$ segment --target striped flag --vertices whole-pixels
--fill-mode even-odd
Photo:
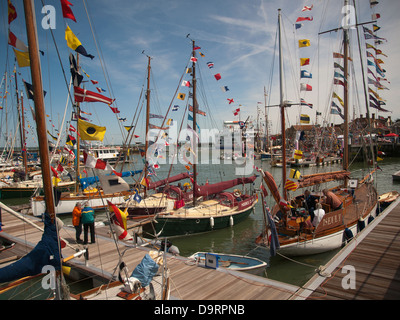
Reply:
[[[298,186],[299,185],[295,182],[290,180],[287,180],[285,184],[285,187],[283,187],[287,190],[293,191],[297,190]]]

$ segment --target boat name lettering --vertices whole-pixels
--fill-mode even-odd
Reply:
[[[255,197],[251,197],[250,199],[245,200],[241,202],[239,202],[238,207],[239,210],[243,209],[250,206],[251,205],[252,205],[255,200]]]
[[[323,226],[328,226],[339,223],[340,221],[340,216],[341,218],[340,212],[339,214],[331,215],[333,216],[325,217],[327,218],[323,220]]]

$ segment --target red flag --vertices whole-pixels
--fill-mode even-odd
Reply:
[[[19,50],[24,52],[28,52],[28,47],[21,41],[9,30],[8,44],[12,45],[14,47]]]
[[[12,4],[10,0],[8,0],[8,24],[9,24],[14,20],[16,19],[17,15],[16,9],[15,8]]]
[[[214,76],[217,81],[221,79],[221,77],[220,73],[215,74]]]
[[[51,169],[54,177],[55,176],[57,179],[58,177],[58,171],[57,173],[56,169],[54,169],[51,165]]]
[[[228,98],[227,100],[229,101],[229,105],[230,104],[234,102],[233,98],[231,99]]]
[[[76,20],[72,11],[70,7],[71,6],[73,6],[69,1],[65,0],[60,0],[61,2],[63,17],[66,18],[70,19],[76,22]]]
[[[97,159],[83,151],[84,161],[85,166],[88,167],[98,169],[105,170],[107,166],[107,162],[104,161],[100,159]]]
[[[305,21],[313,21],[313,17],[298,17],[298,20],[297,18],[296,22]]]
[[[63,166],[59,163],[57,167],[57,171],[61,172],[65,171],[64,170]]]
[[[111,107],[110,105],[110,107],[114,114],[115,113],[120,113],[120,112],[117,107]]]
[[[105,103],[109,105],[113,103],[114,99],[112,99],[103,95],[78,87],[74,86],[74,92],[75,102],[85,102],[83,101],[90,102],[101,102]]]

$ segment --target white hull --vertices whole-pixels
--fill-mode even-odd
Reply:
[[[313,255],[337,249],[342,247],[345,239],[344,234],[344,230],[326,236],[311,240],[299,242],[282,246],[278,251],[280,253],[283,255],[292,256]],[[365,220],[366,227],[367,229],[368,219],[372,215],[375,219],[375,214],[377,206],[375,206]],[[358,232],[357,223],[348,229],[350,229],[354,237]]]
[[[124,196],[105,196],[101,198],[98,197],[94,198],[81,199],[83,198],[81,196],[73,197],[64,200],[60,200],[58,204],[55,208],[55,214],[71,214],[77,202],[83,202],[87,201],[89,206],[96,210],[97,209],[101,209],[107,206],[107,199],[111,202],[116,205],[118,205],[125,202]],[[31,200],[31,205],[34,216],[41,216],[45,211],[45,200],[35,200],[33,197]]]

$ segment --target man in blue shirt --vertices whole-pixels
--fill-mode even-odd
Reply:
[[[82,211],[81,217],[81,221],[83,225],[84,229],[84,243],[82,244],[87,244],[88,242],[88,233],[90,228],[91,242],[91,243],[95,243],[95,237],[94,216],[94,210],[86,204]]]

